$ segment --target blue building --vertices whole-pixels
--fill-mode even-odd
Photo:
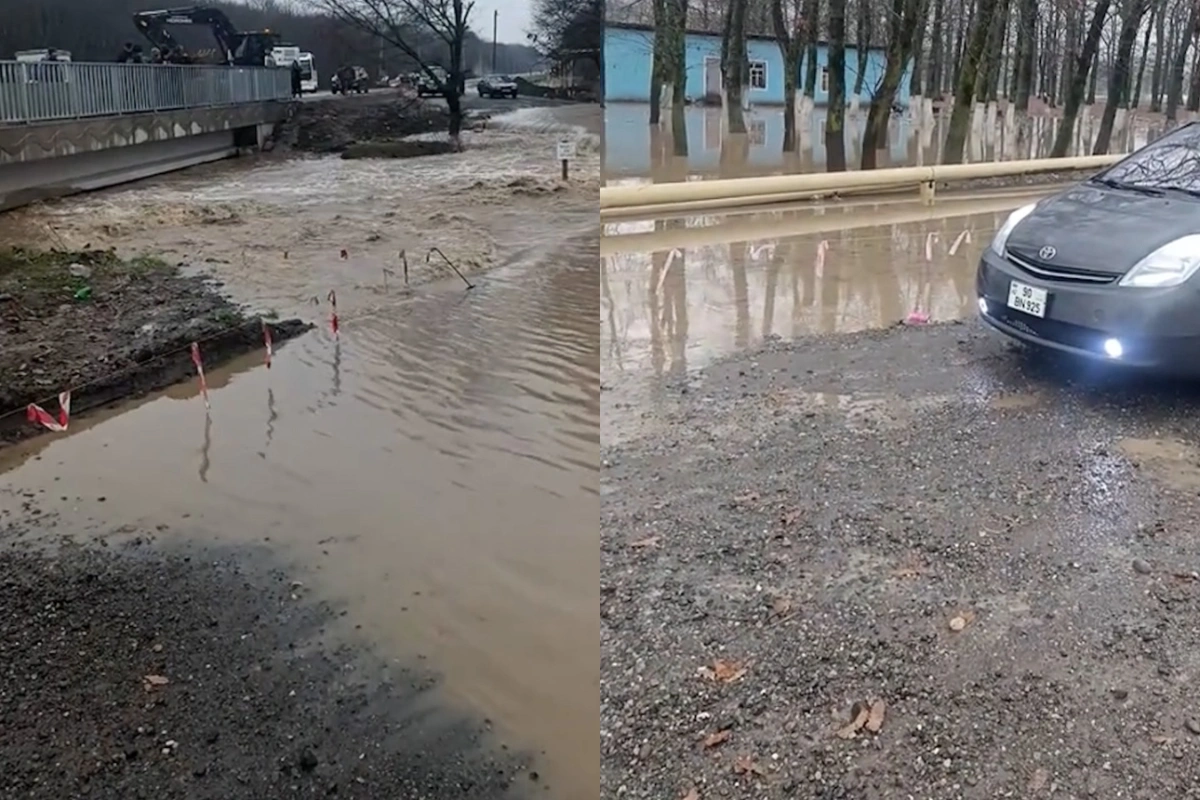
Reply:
[[[654,33],[652,27],[636,24],[608,22],[604,31],[605,102],[649,102]],[[686,36],[686,96],[690,102],[719,101],[721,90],[721,35],[691,31]],[[747,40],[750,80],[746,99],[750,104],[783,105],[785,100],[782,50],[772,37],[748,36]],[[886,64],[886,55],[882,48],[872,47],[867,55],[862,101],[869,102],[882,79]],[[828,47],[822,42],[818,46],[815,103],[823,106],[828,101]],[[846,46],[846,91],[849,98],[858,77],[857,54],[855,47]],[[911,64],[906,69],[895,101],[903,107],[908,106]],[[801,89],[804,84],[807,59],[802,59],[799,82]]]

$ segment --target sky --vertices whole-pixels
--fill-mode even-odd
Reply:
[[[492,37],[492,24],[494,11],[499,10],[497,25],[497,38],[500,43],[527,44],[526,33],[531,24],[534,0],[477,0],[470,19],[472,28],[483,40],[490,41]]]

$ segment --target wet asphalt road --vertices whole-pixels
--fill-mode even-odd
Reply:
[[[1200,388],[1088,370],[1011,346],[970,322],[768,343],[766,350],[729,359],[662,388],[655,411],[638,408],[649,435],[603,451],[601,581],[602,798],[929,798],[1058,797],[1157,798],[1184,796],[1200,767],[1200,708],[1193,687],[1200,674],[1200,544],[1195,521],[1200,482]]]

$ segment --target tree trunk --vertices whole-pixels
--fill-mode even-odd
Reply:
[[[856,74],[852,93],[854,97],[861,97],[868,63],[869,51],[872,35],[872,5],[871,0],[858,0],[857,5],[856,34],[855,42],[856,52]]]
[[[670,81],[672,88],[671,126],[674,156],[685,158],[688,154],[688,142],[686,126],[686,90],[687,86],[686,57],[686,32],[688,0],[666,0],[668,15],[665,27],[665,43],[667,47],[665,63],[666,78]]]
[[[1162,95],[1164,55],[1169,47],[1167,35],[1165,28],[1165,19],[1167,15],[1165,9],[1165,0],[1156,20],[1155,29],[1156,54],[1151,79],[1151,88],[1150,111],[1156,113],[1161,111]]]
[[[1129,99],[1128,107],[1136,110],[1140,105],[1144,79],[1148,60],[1150,39],[1153,32],[1158,11],[1158,6],[1154,5],[1150,10],[1151,18],[1148,22],[1142,44],[1140,65],[1137,72],[1136,83]]]
[[[942,90],[942,41],[944,29],[944,10],[945,0],[935,0],[934,8],[930,55],[925,84],[926,93],[930,96],[940,95]]]
[[[1072,71],[1072,79],[1067,90],[1064,114],[1051,151],[1051,158],[1065,157],[1070,146],[1075,124],[1086,90],[1089,70],[1095,55],[1110,5],[1112,0],[1096,0],[1092,17],[1083,46],[1076,59]]]
[[[1014,94],[1015,98],[1016,110],[1020,112],[1027,112],[1034,83],[1034,70],[1037,63],[1036,42],[1038,7],[1037,0],[1021,0],[1019,23],[1021,27],[1019,58],[1016,67],[1017,80]]]
[[[789,0],[772,0],[771,6],[773,30],[784,60],[784,93],[785,99],[783,152],[795,152],[798,147],[796,132],[796,104],[798,88],[800,62],[805,50],[806,40],[804,22],[793,17],[791,31],[784,10],[784,2]],[[791,8],[794,16],[799,10],[794,3]]]
[[[1142,20],[1150,4],[1150,0],[1132,0],[1127,6],[1117,42],[1116,58],[1111,68],[1108,83],[1108,96],[1093,152],[1094,156],[1107,154],[1109,147],[1117,110],[1121,106],[1129,84],[1129,76],[1133,59],[1133,49]]]
[[[1090,106],[1095,104],[1099,71],[1099,52],[1094,54],[1090,70],[1086,104]]]
[[[1186,103],[1187,110],[1194,112],[1200,109],[1200,48],[1196,48],[1195,53],[1193,57],[1191,82]]]
[[[829,93],[825,139],[827,159],[827,171],[846,171],[845,132],[844,127],[846,98],[845,93],[845,16],[846,0],[829,0]]]
[[[747,0],[730,0],[726,11],[724,35],[722,41],[722,73],[729,132],[733,134],[745,134],[747,130],[744,115],[744,90],[748,82],[748,65],[745,30],[745,18],[747,7]]]
[[[928,25],[928,0],[923,0],[919,5],[919,17],[916,21],[915,28],[911,34],[909,48],[912,65],[909,86],[909,97],[925,96],[931,89],[923,85],[922,77],[924,72],[922,58],[924,50],[925,37]]]
[[[1175,53],[1167,93],[1167,100],[1166,119],[1171,122],[1176,121],[1178,108],[1181,97],[1188,52],[1196,26],[1197,18],[1197,6],[1192,4],[1187,23],[1180,38],[1180,42]]]
[[[819,29],[821,6],[820,0],[806,0],[805,9],[805,28],[809,41],[806,56],[806,64],[804,88],[804,95],[811,100],[815,98],[815,93],[817,82],[818,63],[817,56],[817,42],[819,38]]]
[[[999,0],[979,0],[978,11],[970,36],[970,41],[959,74],[954,105],[950,120],[942,159],[943,163],[961,163],[966,142],[971,114],[975,98],[974,92],[993,20],[999,7]]]
[[[976,94],[977,102],[994,102],[998,100],[998,85],[1001,62],[1007,31],[1009,0],[999,0],[999,6],[993,22],[985,54],[985,67],[981,68]]]
[[[661,104],[666,70],[665,63],[667,59],[668,44],[666,40],[667,16],[666,0],[654,0],[653,7],[655,30],[653,41],[653,47],[651,67],[649,107],[649,124],[658,125],[661,120]]]
[[[861,169],[876,169],[878,150],[886,146],[891,108],[903,80],[905,69],[917,46],[917,33],[926,11],[925,0],[892,0],[884,76],[872,100],[862,142]]]

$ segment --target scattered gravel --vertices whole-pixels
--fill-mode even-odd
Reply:
[[[1193,686],[1200,675],[1200,540],[1195,523],[1200,489],[1200,391],[1188,385],[1106,374],[1009,345],[972,322],[803,339],[725,361],[671,386],[646,436],[603,450],[601,586],[601,796],[616,798],[944,798],[1049,797],[1160,798],[1185,796],[1197,776],[1200,709]]]
[[[338,612],[312,600],[295,576],[265,566],[265,553],[200,550],[166,553],[139,535],[123,546],[64,546],[52,554],[17,545],[37,532],[12,523],[0,526],[0,774],[0,796],[10,800],[85,798],[92,800],[216,800],[327,797],[385,800],[518,798],[532,786],[519,759],[493,742],[486,723],[457,718],[439,700],[436,677],[416,669],[375,660],[367,651],[345,644],[331,644],[324,631]]]

